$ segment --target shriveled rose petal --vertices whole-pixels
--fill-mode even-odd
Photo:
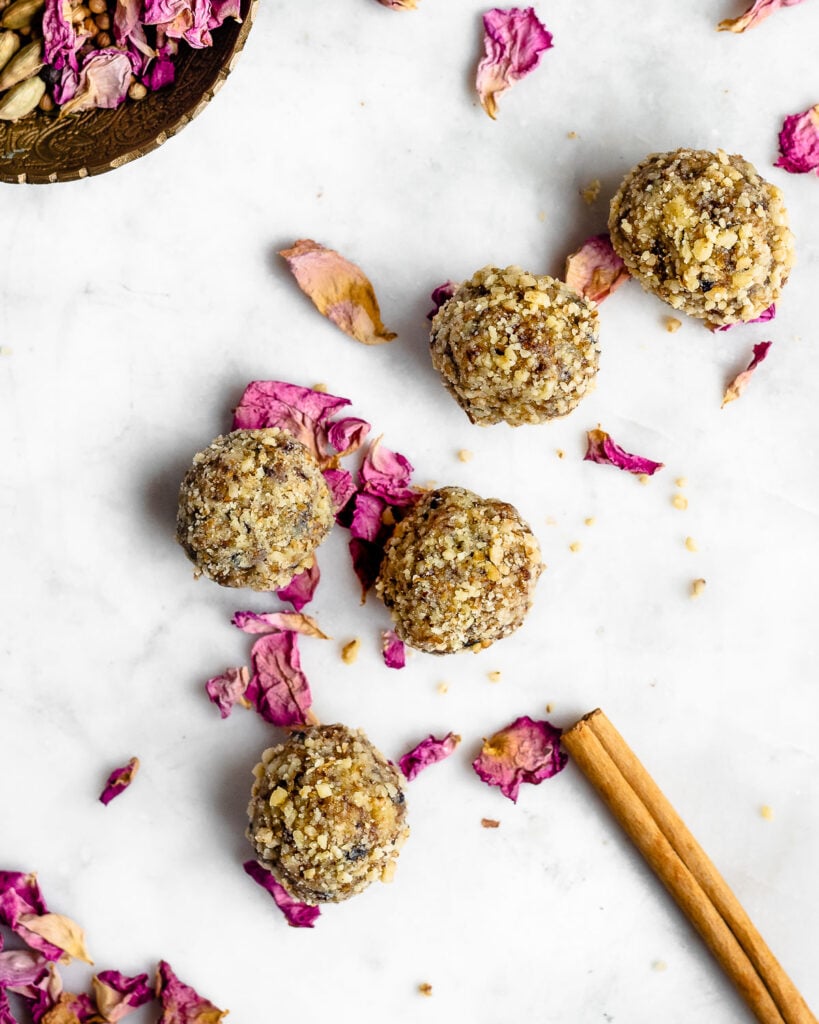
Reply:
[[[40,951],[49,961],[57,961],[63,954],[63,949],[29,930],[22,919],[49,913],[45,901],[34,873],[0,871],[0,923],[5,924],[31,947]]]
[[[355,498],[350,526],[351,537],[362,539],[376,543],[384,526],[382,517],[387,504],[382,498],[364,492],[358,492]]]
[[[747,387],[757,367],[765,359],[772,344],[772,341],[765,341],[754,345],[753,352],[753,357],[747,368],[736,376],[726,389],[722,403],[722,407],[740,397]]]
[[[337,517],[342,513],[356,492],[356,486],[350,473],[343,469],[328,469],[323,471],[324,478],[330,490],[333,500],[334,512]]]
[[[565,282],[571,289],[596,303],[600,303],[629,279],[630,275],[622,260],[613,249],[609,235],[605,233],[588,238],[576,252],[572,253],[567,259],[565,273]]]
[[[317,309],[348,335],[367,345],[378,345],[393,340],[397,335],[386,330],[381,320],[379,307],[372,285],[361,269],[335,251],[307,238],[295,242],[292,248],[280,251],[280,255],[286,260],[300,287],[313,302]]]
[[[302,613],[288,612],[257,613],[249,611],[240,611],[235,613],[232,619],[232,624],[246,633],[255,634],[267,634],[291,631],[316,638],[323,639],[328,639],[327,635],[322,632],[315,619]]]
[[[154,998],[154,992],[146,973],[135,976],[127,976],[115,971],[102,971],[92,978],[92,989],[94,1000],[101,1016],[110,1024],[114,1024],[138,1008]]]
[[[613,466],[637,475],[645,474],[651,476],[658,470],[664,467],[663,463],[654,461],[647,458],[628,453],[613,441],[608,433],[599,428],[587,431],[588,445],[584,460]]]
[[[453,296],[458,287],[456,282],[449,280],[435,288],[431,294],[431,299],[433,303],[433,307],[427,315],[427,319],[432,320],[445,302]]]
[[[131,757],[127,764],[112,771],[98,800],[105,805],[109,804],[112,800],[123,793],[132,783],[140,767],[139,757]]]
[[[770,15],[782,7],[794,6],[803,0],[755,0],[744,14],[737,18],[724,20],[719,23],[718,30],[723,31],[727,30],[736,33],[740,33],[758,24]]]
[[[407,458],[383,446],[380,437],[371,442],[358,473],[362,490],[383,499],[390,506],[406,507],[416,503],[421,493],[411,486],[413,467]]]
[[[484,742],[479,756],[473,763],[473,768],[480,778],[489,785],[499,787],[504,795],[516,803],[521,783],[538,784],[563,770],[568,759],[559,744],[561,730],[553,726],[547,721],[535,721],[527,716],[522,716]]]
[[[12,1014],[8,998],[5,989],[0,988],[0,1024],[17,1024],[16,1018]]]
[[[240,0],[211,0],[211,11],[208,26],[212,29],[220,26],[229,18],[238,22],[242,22]]]
[[[371,426],[367,421],[353,417],[346,417],[329,424],[328,437],[330,442],[337,450],[340,456],[349,454],[359,449],[370,432]]]
[[[249,876],[269,893],[283,913],[290,927],[301,927],[312,928],[316,919],[320,916],[320,909],[297,901],[278,883],[271,873],[265,869],[257,861],[248,861],[243,864],[243,868]]]
[[[170,59],[161,57],[152,62],[147,72],[142,79],[142,83],[151,91],[157,91],[161,89],[169,87],[174,84],[176,74],[175,63]]]
[[[192,48],[204,48],[212,45],[212,38],[209,28],[211,16],[211,0],[144,0],[142,20],[144,24],[157,26],[158,33],[172,39],[184,39]]]
[[[229,717],[234,707],[237,703],[246,708],[252,706],[245,696],[250,680],[250,673],[246,666],[227,668],[222,675],[209,679],[205,685],[206,691],[209,698],[219,709],[222,720]]]
[[[384,662],[386,667],[394,669],[401,669],[405,667],[406,663],[406,653],[405,646],[394,630],[382,631],[382,653]]]
[[[417,0],[378,0],[378,2],[384,6],[394,10],[414,10],[417,6]]]
[[[313,565],[293,578],[288,585],[276,591],[276,595],[280,600],[290,602],[297,612],[301,611],[306,605],[312,601],[317,587],[320,581],[320,571],[318,563],[314,560]]]
[[[93,51],[85,60],[81,69],[75,95],[60,108],[60,116],[97,108],[111,109],[119,106],[126,98],[134,66],[130,55],[126,52],[110,48]]]
[[[90,34],[85,28],[83,23],[75,24],[70,17],[71,7],[63,0],[45,0],[42,18],[42,25],[45,63],[57,71],[67,67],[78,73],[79,69],[78,51]]]
[[[157,967],[156,994],[161,1004],[162,1013],[158,1024],[219,1024],[227,1015],[227,1011],[220,1010],[212,1003],[200,995],[191,987],[181,982],[167,962],[162,960]]]
[[[0,989],[16,986],[37,985],[49,975],[49,960],[38,952],[30,950],[10,950],[0,952]]]
[[[353,537],[349,543],[349,547],[354,571],[360,583],[362,592],[361,603],[365,603],[367,594],[372,589],[378,576],[384,553],[383,544]]]
[[[751,320],[744,322],[749,324],[754,323],[767,322],[774,319],[776,315],[776,304],[771,304],[768,308],[763,311],[759,316]],[[719,326],[715,330],[722,332],[726,331],[741,325],[740,323],[733,323]]]
[[[454,752],[461,740],[459,735],[450,732],[438,740],[431,734],[415,747],[400,758],[398,763],[401,770],[408,781],[412,781],[419,773],[427,767],[445,759]]]
[[[64,963],[75,958],[90,964],[94,963],[87,952],[83,929],[71,919],[63,915],[53,913],[39,914],[23,913],[19,917],[17,932],[32,948],[39,949],[50,960],[49,949],[56,948],[62,951],[60,958]]]
[[[62,980],[55,963],[49,961],[47,974],[36,983],[24,985],[10,986],[9,990],[22,997],[34,1023],[39,1024],[45,1016],[57,1003],[63,990]]]
[[[819,174],[819,103],[800,113],[786,117],[779,135],[779,146],[781,155],[775,165],[791,173],[807,173],[813,171]]]
[[[537,67],[541,53],[553,46],[553,37],[538,19],[533,8],[521,9],[514,8],[507,10],[493,9],[483,14],[485,55],[478,65],[476,87],[484,110],[494,119],[497,111],[496,97]]]
[[[38,1024],[97,1024],[101,1019],[90,997],[85,994],[76,994],[62,991],[41,1016],[33,1017]]]
[[[312,697],[308,681],[301,668],[296,633],[287,631],[260,637],[253,646],[251,655],[253,674],[246,693],[247,698],[252,701],[258,712],[268,723],[285,728],[309,724],[314,719],[311,713]]]

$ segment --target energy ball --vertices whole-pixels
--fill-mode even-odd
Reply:
[[[340,902],[364,890],[372,881],[392,879],[399,850],[409,833],[406,818],[406,806],[400,773],[369,741],[363,733],[337,724],[311,727],[292,733],[285,743],[263,751],[261,762],[255,767],[247,834],[261,863],[294,898],[309,904]]]
[[[197,454],[181,485],[177,521],[177,540],[200,572],[221,585],[267,591],[285,586],[295,575],[312,565],[314,549],[325,539],[333,523],[333,499],[316,460],[307,448],[284,430],[273,429],[241,430],[216,438],[208,448]]]
[[[491,425],[504,420],[512,426],[539,423],[568,414],[593,387],[598,367],[598,316],[595,305],[552,277],[536,277],[513,265],[504,269],[485,267],[458,288],[433,317],[430,340],[432,361],[447,388],[474,424]]]
[[[484,499],[470,491],[457,487],[446,487],[427,493],[397,526],[386,546],[375,589],[390,611],[399,637],[409,646],[429,653],[453,653],[466,648],[482,649],[515,631],[521,624],[532,602],[534,589],[542,569],[538,542],[513,505],[493,499]]]
[[[609,226],[613,247],[642,287],[674,307],[715,327],[754,319],[778,299],[794,261],[794,246],[781,191],[761,178],[752,165],[737,155],[680,149],[673,152],[650,155],[627,175],[611,203]]]

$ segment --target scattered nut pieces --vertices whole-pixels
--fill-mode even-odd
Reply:
[[[437,686],[437,692],[442,695],[448,693],[449,689],[449,683],[442,681]]]
[[[548,516],[545,520],[546,525],[551,526],[557,526],[557,521],[554,516]]]
[[[500,825],[500,821],[495,819],[485,818],[481,818],[481,826],[486,829],[497,829]]]
[[[11,347],[3,345],[4,346],[0,346],[0,356],[10,356],[13,351]]]
[[[431,997],[433,990],[432,985],[427,982],[425,982],[418,985],[418,992],[422,995],[426,997]]]
[[[682,321],[673,317],[666,317],[665,323],[667,332],[674,333],[682,327]]]
[[[328,389],[327,385],[323,383],[317,383],[313,385],[312,390],[321,393],[327,393]]]
[[[473,458],[474,454],[471,450],[467,449],[460,449],[457,454],[460,461],[464,463],[470,462]]]
[[[489,681],[493,683],[497,683],[501,681],[502,675],[500,671],[496,670],[494,671],[490,671],[487,675]]]
[[[705,589],[706,585],[706,580],[702,578],[698,578],[693,581],[691,587],[691,597],[694,598],[701,596]]]
[[[768,805],[762,805],[760,808],[760,814],[763,819],[768,820],[772,820],[774,816],[772,808]]]
[[[554,706],[551,702],[546,704],[546,712],[547,714],[551,714],[553,710]]]
[[[688,499],[683,494],[677,493],[672,500],[672,505],[679,510],[686,510],[688,507]]]
[[[650,474],[642,473],[637,476],[638,481],[642,485],[647,485],[650,480]]]
[[[559,459],[563,459],[565,456],[565,452],[563,449],[557,448],[556,450],[556,454]]]
[[[689,536],[685,538],[685,545],[686,549],[690,552],[698,552],[698,547],[695,540]]]
[[[657,960],[652,963],[652,969],[659,972],[664,972],[667,968],[667,963],[661,960]]]
[[[542,210],[538,212],[538,220],[542,223],[546,221],[547,217],[546,211]]]
[[[678,488],[683,489],[687,486],[688,482],[687,478],[683,476],[676,479],[675,483]]]
[[[591,205],[596,201],[599,196],[601,189],[601,183],[599,179],[593,179],[585,188],[580,190],[580,194],[586,204]]]
[[[593,515],[589,517],[585,518],[584,523],[587,527],[591,527],[591,526],[595,525],[596,519]]]
[[[578,553],[582,548],[582,544],[578,541],[573,541],[569,546],[569,550],[574,553]]]
[[[577,132],[573,131],[569,131],[567,134],[567,138],[573,140],[578,138],[579,137]]]
[[[351,665],[356,661],[359,654],[362,642],[360,638],[355,638],[342,647],[341,655],[342,661],[346,664]]]

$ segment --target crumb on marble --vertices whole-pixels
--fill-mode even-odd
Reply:
[[[341,658],[344,663],[350,665],[356,661],[360,652],[362,642],[360,638],[355,638],[343,646],[341,652]]]
[[[573,541],[569,546],[569,550],[573,553],[579,553],[582,549],[582,544],[578,541]]]
[[[313,385],[312,391],[313,390],[320,393],[326,393],[328,390],[328,386],[324,383],[317,383]]]
[[[567,134],[567,138],[573,140],[578,138],[579,137],[577,132],[575,131],[569,131]]]
[[[423,982],[418,985],[418,992],[422,995],[426,997],[430,997],[433,993],[433,989],[431,984],[427,982]]]
[[[502,673],[498,670],[494,670],[487,673],[487,677],[491,683],[496,683],[500,682],[502,677]]]
[[[547,215],[546,211],[542,210],[538,212],[538,220],[542,223],[546,221]]]
[[[584,518],[584,524],[588,527],[595,525],[596,521],[596,517],[592,516]]]
[[[698,547],[696,541],[691,537],[689,536],[685,538],[685,545],[686,549],[690,552],[698,552]]]
[[[546,712],[547,714],[551,714],[554,706],[551,702],[546,704]]]
[[[766,804],[760,807],[760,814],[763,819],[768,820],[773,820],[774,815],[772,807]]]
[[[666,331],[670,333],[674,333],[680,329],[682,325],[682,321],[674,317],[667,317],[665,320]]]
[[[683,494],[680,493],[673,495],[672,502],[673,507],[678,510],[686,510],[688,507],[688,499]]]
[[[584,188],[580,190],[580,194],[586,204],[591,205],[598,199],[601,189],[601,181],[598,179],[594,179]]]
[[[500,825],[500,821],[495,819],[485,818],[481,818],[481,826],[486,829],[497,829]]]
[[[0,356],[10,356],[14,350],[9,346],[1,345],[0,348]]]
[[[662,972],[667,970],[667,963],[662,960],[657,960],[652,963],[652,969],[658,972]]]
[[[638,482],[642,485],[647,485],[651,479],[649,474],[644,473],[637,475]]]
[[[457,456],[460,461],[464,463],[470,462],[474,457],[474,452],[468,449],[463,448],[465,449],[461,449],[457,452]]]
[[[565,452],[562,448],[557,448],[556,450],[556,454],[558,458],[559,459],[563,459],[565,456]]]
[[[691,587],[691,597],[694,598],[701,596],[705,589],[706,585],[706,580],[703,578],[698,578],[693,581]]]
[[[675,483],[678,488],[683,489],[688,485],[688,480],[686,476],[681,476],[676,479]]]
[[[442,695],[445,695],[449,690],[449,683],[445,681],[440,681],[437,686],[437,692]]]
[[[556,518],[552,516],[548,516],[545,520],[546,525],[551,526],[556,526],[557,522]]]

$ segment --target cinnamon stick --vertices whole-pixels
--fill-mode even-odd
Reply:
[[[562,736],[565,747],[592,784],[703,939],[761,1024],[817,1024],[816,1019],[761,937],[726,883],[646,770],[600,709],[584,717]]]

